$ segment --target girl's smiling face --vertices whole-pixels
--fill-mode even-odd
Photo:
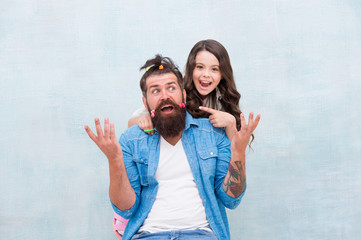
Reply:
[[[218,59],[210,52],[204,50],[197,53],[195,60],[195,67],[193,71],[193,82],[198,92],[205,98],[217,87],[222,78]]]

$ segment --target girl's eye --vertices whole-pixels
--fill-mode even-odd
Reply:
[[[199,65],[195,67],[198,69],[202,69],[204,67]]]
[[[218,70],[218,68],[212,68],[212,72],[213,71],[217,72]]]

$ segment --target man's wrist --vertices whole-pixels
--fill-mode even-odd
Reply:
[[[245,159],[245,148],[244,150],[242,149],[235,149],[231,150],[231,160],[234,161]]]
[[[122,166],[123,158],[122,154],[117,156],[112,157],[108,157],[108,159],[109,167],[120,168]]]
[[[227,129],[230,128],[230,129],[233,128],[236,123],[236,121],[235,117],[231,115],[231,116],[228,121],[228,123],[225,128]]]

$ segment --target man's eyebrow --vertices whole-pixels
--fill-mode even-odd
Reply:
[[[156,84],[149,86],[149,88],[147,89],[156,88],[160,86],[161,85],[157,84]]]
[[[154,88],[156,88],[162,85],[158,84],[154,84],[150,86],[149,85],[149,89]],[[176,85],[176,81],[171,81],[164,84],[165,85]]]

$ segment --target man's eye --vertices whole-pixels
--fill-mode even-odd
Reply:
[[[154,94],[156,94],[160,92],[158,91],[160,90],[156,89],[151,92]]]
[[[174,91],[175,89],[175,87],[169,87],[170,91]]]

